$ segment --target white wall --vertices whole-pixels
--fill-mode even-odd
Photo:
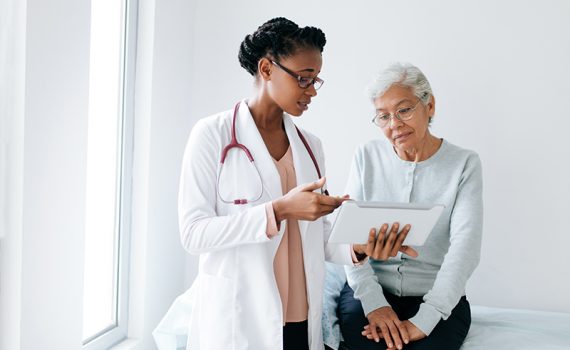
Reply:
[[[475,150],[480,154],[484,168],[485,227],[482,260],[468,287],[469,297],[474,304],[570,312],[570,282],[567,271],[570,261],[567,251],[570,241],[568,215],[570,191],[568,176],[570,114],[567,101],[570,94],[570,39],[570,3],[562,0],[534,1],[369,1],[341,2],[296,0],[269,4],[265,1],[232,2],[204,0],[196,2],[191,33],[179,33],[191,46],[190,90],[186,91],[192,99],[189,116],[193,122],[200,118],[231,107],[234,102],[251,94],[252,79],[237,62],[237,51],[242,38],[270,17],[285,16],[301,24],[321,27],[327,35],[322,76],[326,82],[309,110],[298,122],[322,138],[328,158],[329,187],[333,193],[342,193],[353,149],[361,142],[383,136],[370,123],[372,109],[362,91],[373,74],[389,62],[403,60],[419,65],[431,81],[438,103],[433,133],[458,145]],[[195,276],[193,270],[187,274],[187,283]],[[190,257],[189,264],[195,264],[195,257]]]
[[[21,307],[21,349],[38,349],[47,346],[59,349],[72,349],[81,344],[82,315],[80,307],[64,308],[63,305],[81,305],[83,288],[82,274],[83,262],[83,231],[84,225],[86,138],[88,97],[89,31],[90,16],[88,3],[67,0],[50,1],[28,0],[26,10],[25,108],[24,121],[24,159],[22,228]],[[60,337],[63,328],[67,333],[66,337]]]
[[[0,349],[17,349],[21,346],[19,338],[21,314],[21,253],[22,239],[20,234],[21,230],[22,202],[23,144],[24,82],[25,32],[25,4],[16,0],[1,0],[0,5],[0,71],[0,230]]]

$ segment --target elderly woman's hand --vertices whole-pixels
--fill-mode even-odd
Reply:
[[[386,260],[390,257],[395,257],[399,251],[413,257],[417,257],[418,253],[411,247],[402,245],[402,244],[411,228],[410,224],[405,225],[399,233],[399,223],[393,223],[388,234],[389,224],[383,224],[377,236],[376,233],[376,228],[370,228],[368,243],[366,245],[362,244],[355,244],[353,248],[356,254],[361,256],[365,255],[377,260]]]
[[[393,322],[400,334],[402,340],[407,344],[427,337],[425,333],[418,328],[409,320],[399,321],[396,315],[393,315],[386,313],[392,317],[385,317],[386,320],[391,320],[387,323]],[[389,342],[388,338],[393,329],[393,328],[388,332],[383,331],[387,329],[385,326],[383,330],[380,326],[371,327],[372,322],[365,326],[361,334],[371,340],[378,342],[380,338],[384,338],[387,344]],[[398,347],[398,336],[397,332],[394,332],[393,338],[396,343],[396,347]],[[368,315],[370,321],[372,315],[387,307],[383,307],[374,311]],[[388,349],[392,349],[393,347],[388,346]],[[388,333],[386,337],[385,333]]]
[[[391,306],[386,306],[377,309],[369,313],[367,317],[369,324],[365,326],[361,334],[369,339],[379,342],[381,337],[383,338],[389,350],[394,348],[403,349],[403,343],[408,344],[410,339],[406,328],[402,327],[402,323],[394,311]]]

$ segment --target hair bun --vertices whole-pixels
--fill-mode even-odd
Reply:
[[[276,59],[294,54],[297,49],[309,47],[317,49],[322,53],[326,40],[325,35],[320,29],[313,27],[306,27],[300,28],[297,24],[290,20],[283,17],[278,17],[269,20],[260,26],[255,32],[246,36],[240,45],[238,57],[241,66],[253,75],[257,75],[257,68],[259,60],[268,55],[272,56]]]

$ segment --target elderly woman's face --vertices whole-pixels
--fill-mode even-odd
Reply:
[[[393,85],[381,96],[374,100],[377,115],[388,122],[380,127],[384,134],[396,148],[402,151],[408,151],[413,150],[418,151],[422,148],[429,133],[428,126],[430,117],[433,116],[435,109],[433,96],[428,105],[424,105],[414,94],[410,88],[399,85]],[[397,114],[410,119],[403,121],[396,117]]]

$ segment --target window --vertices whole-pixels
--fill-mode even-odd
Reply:
[[[98,0],[91,2],[90,68],[88,132],[86,187],[86,207],[85,240],[83,319],[83,343],[85,349],[106,349],[126,337],[127,330],[129,233],[132,150],[132,120],[129,100],[133,69],[130,68],[134,36],[134,14],[136,7],[134,1],[122,0]]]

